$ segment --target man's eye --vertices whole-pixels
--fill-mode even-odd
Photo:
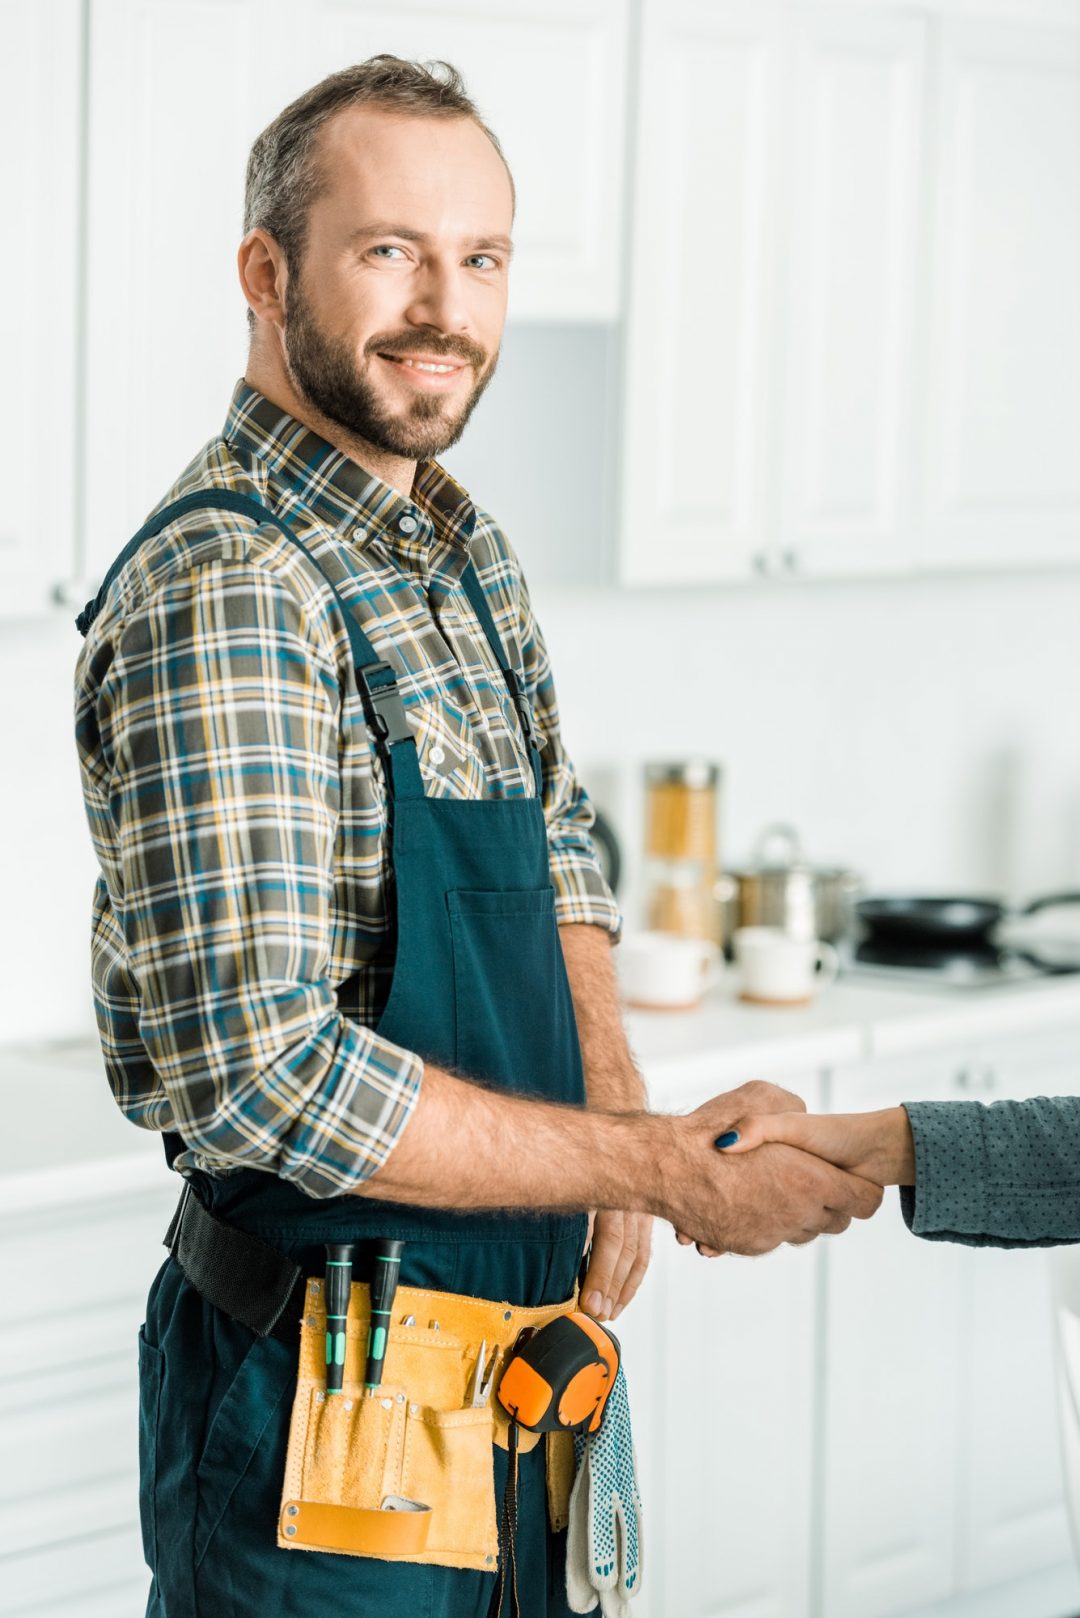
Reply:
[[[405,250],[394,244],[377,244],[368,250],[373,254],[381,254],[393,252],[401,253]],[[469,255],[471,261],[483,260],[489,263],[497,270],[498,262],[492,255],[484,254]]]

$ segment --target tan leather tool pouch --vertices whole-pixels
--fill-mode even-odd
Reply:
[[[455,1295],[399,1287],[388,1337],[382,1384],[373,1395],[363,1388],[369,1303],[367,1286],[354,1283],[350,1297],[343,1392],[325,1393],[325,1313],[321,1282],[311,1277],[307,1285],[296,1394],[292,1409],[277,1541],[282,1548],[317,1550],[490,1571],[498,1566],[498,1540],[492,1445],[506,1442],[506,1417],[493,1394],[479,1407],[471,1405],[473,1375],[481,1339],[487,1342],[488,1364],[496,1347],[504,1357],[524,1324],[540,1325],[573,1308],[573,1300],[553,1308],[526,1310]],[[553,1446],[547,1450],[549,1511],[553,1526],[564,1525],[573,1465],[571,1440],[569,1480],[564,1465],[552,1469]],[[532,1449],[540,1435],[522,1432],[520,1449]],[[554,1520],[561,1501],[562,1525]]]

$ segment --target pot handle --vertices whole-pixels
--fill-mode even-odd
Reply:
[[[1080,892],[1073,891],[1043,896],[1031,902],[1016,913],[1021,916],[1029,916],[1053,907],[1069,905],[1080,905]]]
[[[752,858],[754,865],[763,866],[766,862],[766,856],[770,849],[778,845],[782,851],[782,857],[774,862],[777,867],[790,867],[803,863],[801,842],[798,834],[794,827],[788,823],[771,823],[761,834],[756,844]]]

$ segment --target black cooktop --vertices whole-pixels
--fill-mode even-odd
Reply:
[[[1040,944],[1039,953],[998,942],[958,942],[864,939],[842,951],[842,975],[848,979],[872,978],[882,981],[954,988],[978,988],[1080,972],[1080,947],[1073,941],[1066,945]]]

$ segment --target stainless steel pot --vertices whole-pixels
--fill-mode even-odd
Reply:
[[[721,908],[724,948],[730,953],[732,936],[737,927],[756,925],[779,927],[797,937],[822,939],[833,944],[853,931],[854,904],[864,885],[856,872],[840,867],[814,867],[805,860],[797,833],[791,826],[778,823],[768,827],[759,840],[749,868],[722,872],[714,892]]]

